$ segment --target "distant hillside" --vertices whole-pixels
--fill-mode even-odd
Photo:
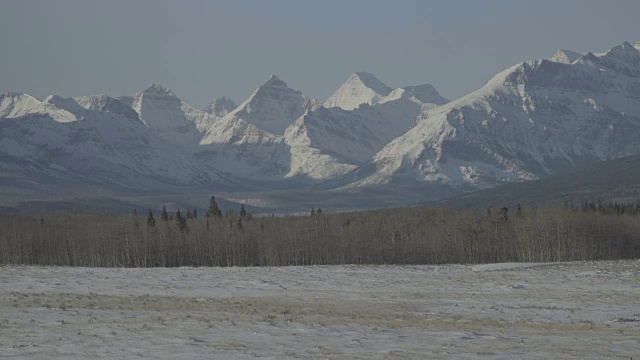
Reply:
[[[578,168],[572,171],[559,173],[540,180],[505,185],[490,189],[458,196],[437,202],[431,203],[440,207],[447,207],[481,209],[497,206],[515,207],[518,203],[528,206],[536,206],[546,204],[580,203],[593,200],[628,202],[640,198],[640,156],[631,156],[599,163],[590,166]]]

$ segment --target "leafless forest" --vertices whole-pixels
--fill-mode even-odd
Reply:
[[[38,215],[0,215],[0,264],[7,264],[115,267],[236,266],[272,266],[338,264],[419,264],[568,261],[606,259],[640,258],[640,207],[585,204],[576,208],[564,206],[535,209],[490,209],[483,213],[431,208],[408,208],[333,214],[326,211],[302,216],[259,217],[241,212],[222,215],[219,211],[203,216],[168,213],[164,216],[144,212],[124,215],[78,214],[57,213]]]

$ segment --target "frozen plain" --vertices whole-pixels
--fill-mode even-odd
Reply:
[[[0,358],[24,359],[147,358],[153,359],[198,358],[227,359],[467,359],[478,358],[501,359],[523,358],[556,359],[628,359],[640,355],[640,261],[606,261],[551,264],[514,264],[419,266],[337,266],[258,268],[111,269],[8,266],[0,267]]]

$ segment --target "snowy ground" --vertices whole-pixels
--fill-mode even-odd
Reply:
[[[505,264],[470,266],[340,266],[261,268],[104,269],[40,267],[0,267],[0,358],[51,359],[122,358],[313,359],[538,358],[598,358],[626,359],[640,357],[640,261],[551,264]]]

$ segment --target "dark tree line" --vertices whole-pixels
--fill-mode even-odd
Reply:
[[[614,215],[621,215],[625,214],[630,215],[640,215],[640,201],[624,203],[613,202],[609,202],[604,204],[600,201],[595,202],[593,201],[585,201],[579,208],[582,212],[598,212],[603,214]],[[574,207],[577,211],[578,208]]]
[[[125,215],[72,214],[56,213],[41,215],[0,215],[0,264],[26,264],[109,267],[116,266],[139,267],[194,266],[273,266],[329,264],[419,264],[562,261],[640,258],[640,215],[631,204],[607,204],[589,203],[579,206],[564,206],[529,209],[518,206],[515,210],[494,208],[482,213],[444,209],[422,208],[404,208],[336,214],[314,210],[306,216],[253,216],[241,207],[238,213],[222,213],[212,196],[205,217],[198,217],[195,210],[184,213],[178,210],[171,214],[164,207],[157,222],[152,210],[147,213],[146,226],[137,214]]]

